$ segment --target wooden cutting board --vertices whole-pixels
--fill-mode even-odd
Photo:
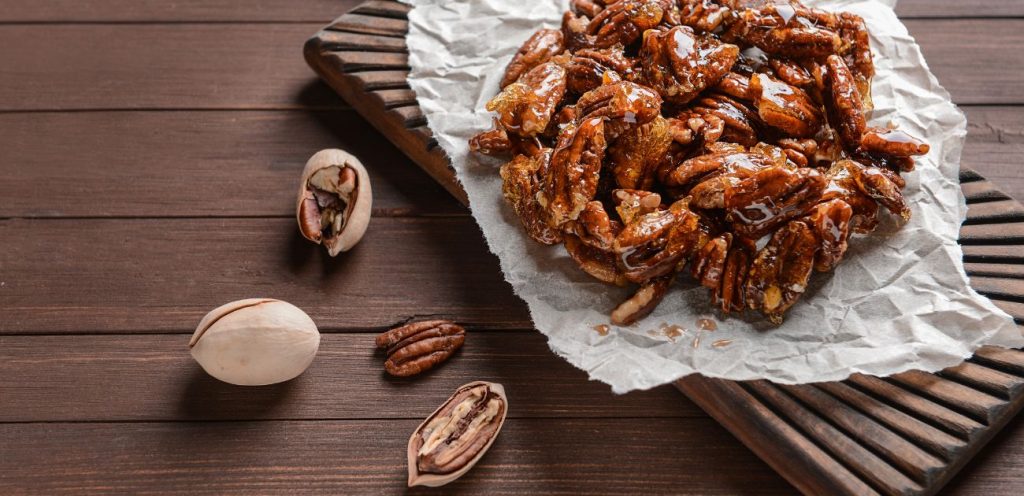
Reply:
[[[986,348],[961,365],[933,374],[911,372],[885,378],[856,375],[847,381],[784,387],[764,381],[736,382],[692,376],[676,382],[678,388],[805,494],[934,494],[1024,406],[1024,351]],[[373,0],[362,4],[318,32],[304,45],[306,61],[324,80],[377,129],[465,205],[467,200],[443,151],[432,138],[414,93],[405,82],[409,69],[405,39],[409,7],[393,0]],[[973,286],[1020,322],[1024,322],[1024,206],[1000,192],[976,172],[963,170],[960,178],[970,209],[961,233],[965,264]]]

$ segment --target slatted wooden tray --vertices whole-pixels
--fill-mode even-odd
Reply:
[[[887,378],[856,376],[847,381],[797,386],[779,386],[765,381],[735,382],[692,376],[676,383],[678,388],[805,494],[934,494],[1024,406],[1024,351],[986,348],[962,365],[934,374],[911,372]],[[431,136],[424,117],[406,80],[409,70],[405,39],[409,7],[392,0],[375,0],[361,4],[314,35],[305,45],[305,57],[311,67],[341,96],[414,161],[463,203],[468,202],[445,156]],[[1014,317],[1019,324],[1024,322],[1024,206],[1002,193],[974,171],[963,169],[960,179],[970,207],[967,221],[960,231],[965,263],[973,286]]]

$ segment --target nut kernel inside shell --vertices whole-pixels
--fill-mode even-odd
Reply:
[[[341,150],[327,149],[314,154],[304,168],[299,189],[296,214],[301,234],[314,243],[325,245],[331,257],[350,249],[362,238],[369,223],[372,205],[372,190],[369,177],[361,163],[353,156]]]
[[[200,323],[190,342],[191,354],[207,373],[222,381],[237,385],[266,385],[287,381],[301,374],[309,366],[318,350],[320,335],[313,320],[300,309],[284,301],[269,299],[246,299],[224,305],[210,312]]]

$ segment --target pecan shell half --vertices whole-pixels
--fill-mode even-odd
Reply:
[[[430,369],[446,360],[463,345],[465,338],[465,329],[449,320],[432,320],[412,323],[393,329],[376,337],[376,347],[386,350],[385,370],[391,375],[402,377],[415,375]]]
[[[438,487],[455,480],[469,471],[486,452],[496,438],[506,418],[508,403],[503,386],[495,383],[477,381],[462,386],[418,427],[410,438],[407,448],[409,487],[418,486]]]

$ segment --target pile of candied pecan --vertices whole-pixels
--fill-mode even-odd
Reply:
[[[559,29],[542,29],[525,42],[506,69],[501,90],[486,106],[497,115],[494,128],[472,138],[470,148],[484,154],[514,157],[501,167],[503,192],[533,239],[544,244],[563,243],[571,258],[587,273],[611,285],[639,284],[637,292],[612,312],[611,321],[624,326],[652,312],[687,263],[694,278],[711,290],[716,305],[726,313],[756,308],[777,324],[805,290],[812,271],[831,271],[844,256],[850,233],[869,233],[877,226],[879,205],[905,220],[911,215],[900,190],[906,185],[899,173],[914,170],[914,156],[927,153],[929,146],[899,130],[867,127],[874,67],[865,22],[855,14],[819,11],[795,2],[755,0],[574,0]]]

